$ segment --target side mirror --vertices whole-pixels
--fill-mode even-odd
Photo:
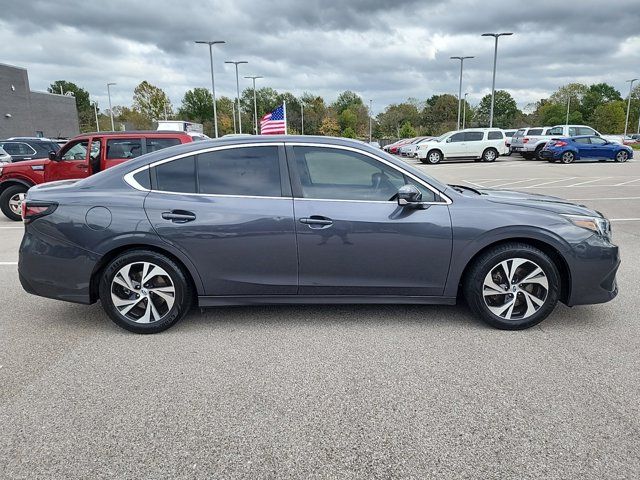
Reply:
[[[450,137],[446,139],[446,143],[451,143],[452,139],[451,141],[451,137]]]
[[[55,151],[50,151],[48,157],[49,159],[54,161],[58,161],[58,159]]]
[[[411,184],[407,184],[400,187],[397,193],[397,201],[399,206],[406,207],[411,207],[418,208],[422,205],[421,201],[422,199],[422,194],[417,187]]]

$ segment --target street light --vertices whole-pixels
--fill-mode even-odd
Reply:
[[[370,98],[369,103],[369,143],[373,142],[372,141],[372,101]]]
[[[450,59],[460,60],[460,72],[459,85],[458,104],[457,127],[458,131],[460,128],[461,109],[462,97],[461,99],[462,93],[462,84],[463,64],[465,59],[469,59],[476,58],[473,56],[451,56]]]
[[[100,129],[98,115],[97,106],[97,102],[93,102],[94,112],[95,113],[96,129],[97,132],[100,132]]]
[[[301,107],[301,135],[304,135],[304,104],[302,98],[300,103]]]
[[[112,107],[110,92],[110,86],[115,85],[117,84],[114,82],[109,82],[111,83],[107,83],[108,97],[109,106],[110,114],[111,121],[112,131],[115,131],[114,121]]]
[[[254,107],[254,111],[255,131],[255,135],[258,135],[257,109],[256,90],[256,88],[255,83],[256,79],[261,79],[264,77],[260,76],[245,76],[244,78],[248,79],[252,79],[253,83],[253,87]]]
[[[627,80],[625,81],[630,83],[629,95],[628,100],[628,104],[627,108],[625,124],[624,136],[626,139],[628,125],[630,109],[631,99],[633,84],[634,82],[638,80],[638,78],[633,78],[635,79]]]
[[[494,105],[495,97],[495,82],[496,72],[497,58],[498,38],[501,36],[509,36],[514,34],[511,32],[505,32],[501,33],[483,33],[481,36],[489,37],[490,36],[495,38],[494,59],[493,68],[492,91],[491,99],[490,118],[490,123],[489,127],[493,126]]]
[[[464,107],[463,112],[463,116],[462,129],[466,128],[465,127],[466,121],[466,109],[467,99],[468,93],[465,93],[464,96],[464,104],[463,102]]]
[[[236,73],[237,95],[237,102],[238,124],[238,133],[242,133],[241,115],[240,102],[239,82],[238,71],[238,64],[247,64],[247,61],[225,61],[225,64],[234,64],[235,66]]]
[[[217,108],[216,104],[215,83],[214,77],[213,58],[213,51],[212,46],[216,44],[223,44],[227,42],[219,40],[217,41],[195,41],[196,44],[207,44],[209,47],[210,58],[211,80],[212,90],[213,104],[214,122],[214,126],[215,138],[218,138]]]

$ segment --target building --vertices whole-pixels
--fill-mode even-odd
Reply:
[[[79,123],[76,106],[75,97],[34,91],[30,89],[27,70],[22,68],[8,65],[0,64],[0,138],[6,138],[14,136],[39,136],[53,138],[69,138],[79,134]]]

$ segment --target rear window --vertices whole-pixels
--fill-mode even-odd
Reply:
[[[146,143],[147,153],[154,152],[162,149],[181,144],[180,140],[176,138],[147,138]]]
[[[484,132],[466,132],[465,137],[465,141],[479,141],[483,140],[484,136]]]
[[[124,138],[122,139],[111,139],[107,140],[107,146],[106,159],[128,159],[135,158],[142,155],[142,138]]]
[[[494,140],[503,139],[503,135],[502,132],[494,131],[492,131],[488,133],[488,140]]]
[[[542,135],[543,129],[539,128],[541,129],[531,129],[528,131],[528,135],[532,135],[533,136],[538,135]]]
[[[155,167],[156,185],[155,189],[160,191],[186,193],[196,193],[195,155],[183,158],[164,163]]]
[[[525,135],[526,129],[520,129],[513,135],[516,136],[520,136],[520,137]]]
[[[504,134],[507,137],[513,137],[516,132],[514,131],[505,131]]]

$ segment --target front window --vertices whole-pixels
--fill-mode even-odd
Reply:
[[[86,159],[87,155],[88,147],[88,140],[80,140],[82,141],[75,142],[69,145],[65,150],[61,152],[60,159],[64,161],[67,160],[82,160]]]
[[[448,142],[454,143],[461,142],[465,141],[465,132],[461,132],[453,135],[448,139]]]
[[[435,195],[432,191],[416,182],[394,168],[365,155],[345,150],[319,147],[294,147],[296,165],[304,198],[347,200],[382,201],[392,201],[399,188],[406,184],[414,184],[422,193],[424,201],[431,202],[435,201]]]
[[[607,143],[607,141],[597,136],[592,136],[594,137],[590,137],[590,140],[591,144],[598,145],[603,145]]]

